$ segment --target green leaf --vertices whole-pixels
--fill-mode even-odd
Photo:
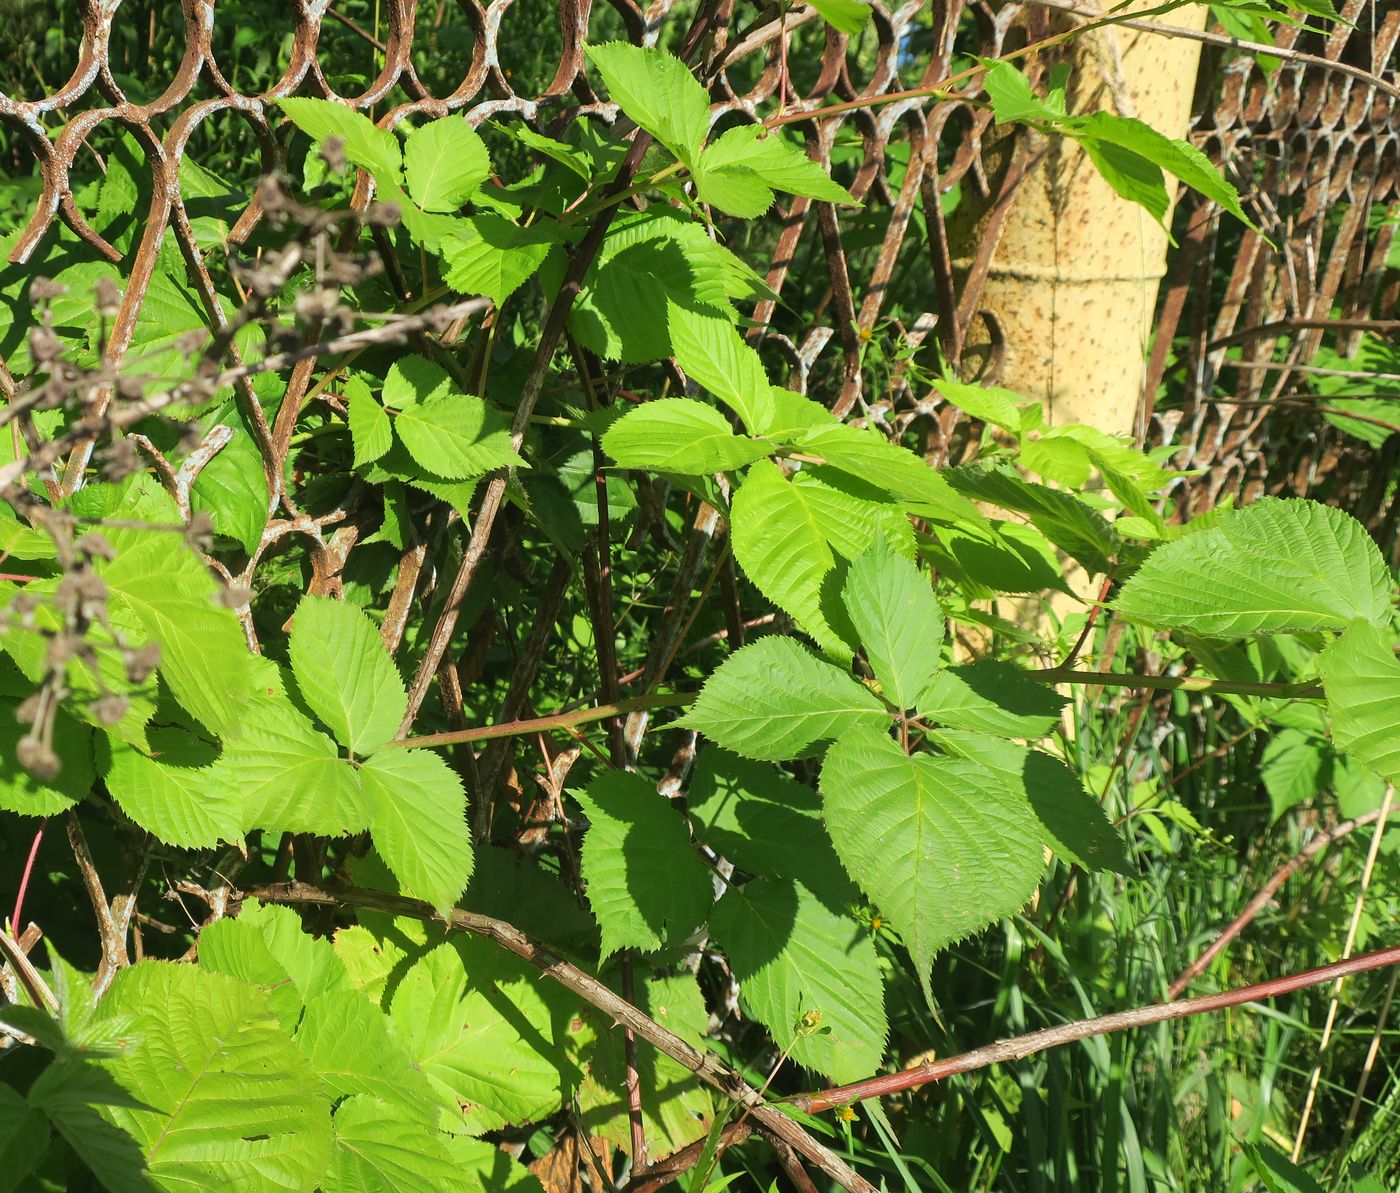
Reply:
[[[1294,806],[1312,799],[1322,792],[1328,784],[1330,771],[1330,753],[1324,740],[1317,736],[1297,729],[1283,728],[1273,733],[1266,743],[1259,762],[1259,775],[1270,798],[1271,818],[1275,821]]]
[[[112,529],[106,535],[117,553],[115,560],[99,563],[95,569],[106,583],[113,617],[159,643],[161,649],[160,674],[181,706],[215,734],[226,735],[237,733],[241,710],[251,688],[251,659],[240,623],[231,609],[215,604],[220,587],[198,556],[184,545],[179,536],[167,532]]]
[[[444,1136],[405,1107],[363,1094],[346,1099],[336,1109],[333,1121],[335,1143],[329,1171],[320,1187],[324,1193],[397,1193],[402,1190],[434,1191],[460,1188],[461,1176]]]
[[[591,821],[583,842],[581,868],[589,901],[602,931],[601,958],[631,947],[648,953],[681,941],[705,919],[714,897],[709,874],[692,849],[685,821],[651,783],[632,772],[610,771],[598,775],[586,789],[573,792]]]
[[[354,463],[358,467],[379,459],[392,447],[393,440],[390,420],[362,378],[355,376],[346,380],[342,393],[347,403],[348,419],[354,451]],[[397,361],[391,369],[399,367]]]
[[[559,236],[552,220],[525,229],[496,214],[484,212],[457,221],[457,234],[444,240],[441,251],[446,263],[443,280],[459,293],[484,295],[499,305],[535,274]]]
[[[910,513],[955,523],[984,524],[986,519],[971,502],[954,491],[945,477],[912,452],[890,441],[876,431],[833,422],[819,424],[796,439],[793,444],[803,453],[820,456],[828,466],[865,484],[877,486],[897,498]]]
[[[1005,466],[978,464],[952,469],[945,476],[954,489],[970,498],[1026,515],[1044,537],[1082,564],[1092,574],[1103,574],[1113,569],[1111,561],[1121,547],[1108,521],[1073,495],[1027,481]]]
[[[676,156],[689,165],[694,160],[704,142],[709,126],[709,99],[705,90],[686,65],[673,55],[657,48],[644,48],[621,42],[586,47],[588,61],[601,75],[610,96],[633,122],[652,135]]]
[[[247,711],[240,737],[228,743],[214,771],[213,780],[239,791],[244,802],[243,821],[245,828],[334,836],[367,830],[374,810],[352,765],[338,756],[334,741],[311,724],[284,698],[256,701]]]
[[[271,1014],[262,993],[231,978],[188,965],[146,961],[120,972],[98,1010],[103,1016],[130,1016],[139,1042],[105,1065],[120,1083],[149,1108],[107,1107],[104,1114],[139,1143],[156,1185],[169,1190],[227,1188],[311,1190],[327,1169],[331,1146],[330,1104],[315,1074]]]
[[[229,409],[222,424],[233,430],[233,437],[201,470],[190,492],[191,511],[208,513],[212,517],[216,533],[235,538],[250,556],[256,551],[267,521],[269,498],[261,454],[239,415]]]
[[[1392,587],[1380,553],[1359,522],[1340,510],[1311,501],[1265,498],[1246,508],[1231,512],[1210,528],[1158,548],[1122,589],[1114,607],[1132,621],[1214,637],[1230,638],[1256,634],[1344,628],[1355,619],[1379,625],[1389,621]]]
[[[735,652],[709,677],[694,705],[680,724],[705,734],[720,745],[748,758],[777,761],[809,755],[814,746],[865,726],[881,727],[889,718],[880,700],[841,670],[818,659],[791,638],[766,637]]]
[[[826,22],[839,31],[851,35],[859,34],[871,19],[872,7],[864,0],[814,0],[812,6]]]
[[[346,602],[307,595],[297,606],[290,637],[289,654],[299,692],[313,712],[326,724],[341,743],[357,753],[367,754],[394,737],[408,708],[404,684],[374,624],[361,609]]]
[[[983,86],[992,104],[994,117],[998,123],[1019,122],[1038,122],[1056,124],[1064,115],[1064,110],[1050,105],[1035,95],[1028,79],[1020,70],[1005,61],[984,61],[985,68]]]
[[[912,556],[913,536],[907,520],[899,510],[855,497],[800,473],[789,480],[775,464],[762,460],[751,465],[732,500],[731,531],[734,554],[749,579],[773,602],[794,617],[828,654],[842,658],[854,653],[851,632],[839,603],[835,575],[837,556],[850,560],[865,552],[881,534]]]
[[[383,382],[382,393],[383,402],[397,411],[447,397],[458,391],[456,384],[450,375],[439,365],[419,355],[408,355],[395,360],[390,366]]]
[[[716,1111],[708,1090],[686,1069],[638,1039],[637,1056],[644,1132],[650,1154],[665,1155],[705,1136],[709,1122]],[[579,1104],[590,1133],[625,1149],[630,1141],[625,1049],[622,1034],[610,1019],[589,1008],[584,1022],[597,1033],[580,1055],[588,1074],[579,1091]],[[671,976],[649,975],[642,971],[637,978],[633,1001],[639,1010],[696,1048],[704,1050],[709,1013],[695,977],[685,972]],[[615,990],[619,984],[614,971],[610,983]]]
[[[827,753],[820,780],[828,830],[845,867],[898,930],[913,959],[927,995],[931,963],[940,949],[1018,909],[1032,896],[1043,867],[1040,825],[1022,794],[1009,789],[995,773],[964,759],[905,754],[889,737],[860,733],[840,739]]]
[[[409,135],[403,149],[404,176],[409,193],[416,204],[428,212],[454,212],[468,201],[491,174],[491,161],[484,142],[462,116],[446,116],[423,124]]]
[[[1246,1159],[1268,1193],[1325,1193],[1323,1186],[1305,1170],[1297,1166],[1282,1152],[1263,1142],[1241,1144],[1241,1149]]]
[[[30,1107],[26,1099],[9,1086],[0,1086],[0,1193],[13,1193],[40,1161],[49,1146],[49,1127],[42,1112]]]
[[[395,427],[405,446],[416,461],[431,473],[453,480],[472,479],[501,468],[525,466],[525,462],[514,449],[509,428],[499,414],[476,396],[458,394],[407,408],[395,416]]]
[[[1045,736],[1053,730],[1067,701],[1048,686],[1032,679],[1019,667],[999,660],[983,659],[975,663],[949,668],[937,674],[916,700],[919,715],[947,728],[1015,738],[1033,738]]]
[[[816,894],[834,912],[843,912],[858,898],[857,889],[841,867],[822,823],[820,801],[815,790],[798,783],[767,764],[746,760],[726,750],[710,745],[702,751],[686,794],[695,838],[751,874],[794,881]]]
[[[112,1107],[129,1108],[140,1104],[101,1066],[71,1053],[54,1059],[39,1075],[27,1091],[30,1106],[43,1112],[75,1154],[95,1173],[101,1173],[102,1185],[111,1193],[150,1193],[159,1186],[147,1170],[145,1154],[135,1139],[109,1121]],[[11,1008],[10,1015],[23,1008]]]
[[[29,728],[18,720],[18,702],[0,699],[0,809],[24,816],[50,816],[59,814],[82,800],[91,792],[96,776],[93,755],[92,731],[61,711],[55,714],[52,745],[62,764],[58,774],[43,781],[28,772],[19,762],[16,751],[18,743]]]
[[[879,960],[871,934],[848,915],[834,912],[798,882],[756,879],[741,887],[731,886],[710,916],[712,933],[725,952],[739,985],[742,1004],[768,1029],[775,1042],[801,1064],[837,1082],[855,1081],[880,1069],[888,1030]],[[798,1032],[803,1014],[819,1010],[823,1032],[807,1035]]]
[[[1355,622],[1319,656],[1319,661],[1334,744],[1339,751],[1357,760],[1392,784],[1400,784],[1400,735],[1395,731],[1400,722],[1400,662],[1394,657],[1394,636],[1364,622]]]
[[[674,473],[709,474],[733,470],[767,455],[772,449],[769,444],[735,434],[722,414],[707,404],[686,398],[667,398],[651,401],[624,414],[603,436],[602,446],[621,467]]]
[[[852,563],[842,590],[842,600],[862,646],[887,699],[903,710],[912,707],[939,667],[945,620],[928,580],[914,564],[896,554],[881,535],[872,547]]]
[[[1161,169],[1171,173],[1183,183],[1202,194],[1252,228],[1256,227],[1241,206],[1239,194],[1204,153],[1187,141],[1171,139],[1140,120],[1104,111],[1067,121],[1064,131],[1078,139],[1112,187],[1122,196],[1143,204],[1160,222],[1166,214],[1165,187],[1159,199],[1155,191],[1149,196],[1146,192],[1149,170],[1138,164],[1143,161],[1158,170],[1158,187]]]
[[[222,842],[239,843],[243,838],[243,803],[236,787],[210,782],[210,770],[218,752],[214,746],[179,727],[153,728],[148,735],[151,757],[123,743],[111,743],[111,764],[106,776],[108,790],[126,815],[166,844],[187,848],[213,848]]]
[[[345,155],[348,161],[375,174],[382,174],[396,183],[400,181],[401,154],[398,141],[392,132],[379,128],[367,117],[340,103],[315,98],[284,98],[276,101],[296,126],[318,143],[332,136],[343,138]]]
[[[1110,870],[1125,874],[1131,873],[1122,841],[1099,802],[1085,791],[1080,778],[1065,763],[1041,751],[993,737],[964,733],[937,733],[937,742],[951,753],[978,763],[1009,781],[1027,800],[1039,820],[1047,844],[1063,858],[1089,871]]]
[[[754,434],[762,434],[775,409],[769,383],[758,353],[747,345],[728,319],[722,315],[705,309],[692,309],[667,300],[666,319],[675,360],[688,376],[707,389],[738,414],[747,429]]]
[[[489,940],[458,937],[435,946],[409,967],[393,992],[390,1015],[399,1038],[429,1080],[447,1114],[465,1130],[477,1134],[509,1124],[527,1123],[554,1114],[577,1082],[579,1075],[563,1054],[561,1037],[568,1031],[567,996],[544,987],[534,970],[510,957]]]
[[[673,353],[666,321],[655,316],[672,300],[683,308],[704,308],[732,323],[735,318],[730,299],[755,299],[772,295],[762,280],[732,252],[709,237],[701,224],[670,208],[654,206],[643,213],[620,213],[611,226],[601,249],[585,276],[583,290],[570,311],[570,326],[578,341],[605,359],[635,362],[663,359]],[[556,292],[563,279],[563,261],[551,258],[540,271],[547,292]]]
[[[391,1105],[400,1112],[413,1111],[420,1123],[436,1123],[436,1094],[406,1049],[392,1031],[384,1011],[360,991],[348,987],[326,992],[308,1000],[295,1032],[296,1045],[337,1097],[362,1095]]]
[[[369,758],[360,769],[361,786],[374,805],[370,826],[376,850],[408,892],[428,901],[444,915],[460,898],[472,873],[473,854],[470,834],[465,819],[465,794],[459,778],[442,758],[428,750],[389,750]]]
[[[695,167],[696,197],[741,218],[753,218],[764,213],[772,203],[775,190],[835,203],[856,204],[849,192],[831,179],[818,163],[776,134],[768,134],[757,125],[745,125],[729,129],[708,146]]]
[[[999,387],[968,384],[949,379],[939,379],[934,386],[948,400],[974,418],[1001,428],[1017,436],[1020,432],[1021,414],[1018,407],[1026,400],[1011,390]]]
[[[224,917],[202,928],[199,939],[199,964],[206,970],[227,975],[262,989],[267,996],[268,1006],[288,1033],[302,1020],[305,1007],[329,993],[353,991],[348,970],[327,941],[311,937],[303,929],[300,916],[290,908],[265,905],[249,899],[236,919]]]

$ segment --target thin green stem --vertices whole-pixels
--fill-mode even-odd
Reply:
[[[382,749],[401,748],[409,749],[461,744],[570,728],[640,710],[671,707],[675,708],[686,707],[696,699],[695,694],[685,693],[644,695],[570,712],[538,718],[519,720],[455,731],[399,739],[386,744]]]

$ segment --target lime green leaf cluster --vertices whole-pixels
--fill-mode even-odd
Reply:
[[[1119,195],[1144,207],[1160,223],[1164,223],[1170,204],[1163,172],[1170,173],[1253,228],[1234,187],[1224,179],[1205,155],[1188,142],[1170,139],[1137,119],[1106,112],[1071,117],[1066,110],[1063,77],[1044,100],[1036,96],[1024,74],[1005,61],[986,62],[984,85],[998,122],[1021,122],[1073,139],[1082,146],[1106,181]]]

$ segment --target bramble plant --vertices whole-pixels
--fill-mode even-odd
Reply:
[[[865,407],[840,418],[761,357],[744,311],[773,292],[714,223],[757,219],[782,195],[852,209],[857,201],[784,129],[711,128],[708,87],[688,58],[705,31],[699,18],[680,54],[613,41],[586,47],[589,77],[621,111],[612,127],[580,120],[553,137],[517,121],[375,120],[328,99],[277,97],[292,173],[261,183],[262,237],[234,253],[226,221],[204,214],[187,231],[226,311],[212,317],[191,288],[186,241],[149,254],[150,288],[118,351],[108,341],[130,276],[64,227],[49,235],[60,248],[3,274],[5,363],[17,381],[0,413],[0,808],[25,846],[61,818],[100,926],[92,974],[49,945],[47,966],[32,960],[22,914],[48,899],[28,868],[3,942],[7,1084],[0,1087],[5,1188],[48,1189],[82,1171],[109,1189],[531,1189],[537,1180],[497,1143],[526,1140],[536,1124],[573,1124],[595,1190],[614,1178],[613,1146],[628,1154],[627,1187],[646,1188],[650,1163],[694,1190],[723,1188],[727,1151],[755,1131],[848,1190],[873,1188],[816,1110],[882,1092],[825,1090],[786,1106],[768,1092],[780,1068],[797,1089],[863,1083],[904,1067],[891,1050],[886,988],[912,977],[935,1018],[934,965],[947,948],[1021,911],[1055,865],[1134,876],[1130,849],[1066,749],[1067,689],[1108,685],[1210,692],[1369,789],[1400,781],[1400,676],[1394,578],[1360,522],[1314,500],[1266,498],[1185,521],[1174,516],[1172,455],[1080,424],[1045,426],[1038,402],[933,372],[931,385],[986,430],[963,463],[938,469]],[[1118,114],[1070,115],[1061,71],[1036,86],[1007,59],[976,66],[995,118],[1078,141],[1116,192],[1166,220],[1169,174],[1248,223],[1239,195],[1199,151]],[[92,227],[123,257],[134,249],[135,141],[109,156]],[[1170,668],[1153,674],[1076,668],[1095,630],[1110,622],[1149,637]],[[989,599],[1083,589],[1099,594],[1060,626],[991,613]],[[133,932],[159,889],[180,897],[179,949]],[[717,988],[771,1042],[748,1050],[711,1033]],[[230,187],[186,156],[180,186],[218,200]],[[535,163],[523,178],[501,181],[488,139]],[[862,6],[823,0],[820,15],[849,32],[864,22]],[[762,599],[762,615],[746,623],[737,605],[741,581]],[[1259,1173],[1297,1171],[1256,1148]],[[540,753],[538,774],[515,760],[516,743]]]

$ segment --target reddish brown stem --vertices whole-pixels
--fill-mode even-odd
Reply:
[[[1044,1029],[982,1047],[957,1056],[790,1099],[791,1104],[809,1114],[861,1100],[909,1090],[956,1075],[1015,1060],[1074,1041],[1249,1004],[1340,979],[1358,973],[1400,964],[1400,945],[1303,972],[1212,995],[1143,1007]]]
[[[20,878],[10,924],[10,934],[18,937],[21,932],[22,914],[27,889],[47,822],[45,817],[36,831]]]
[[[1291,859],[1279,868],[1243,909],[1200,955],[1185,968],[1169,987],[1168,1000],[1176,999],[1245,928],[1271,900],[1280,887],[1301,867],[1336,841],[1377,820],[1380,814],[1380,808],[1341,823],[1330,830],[1317,835]]]

